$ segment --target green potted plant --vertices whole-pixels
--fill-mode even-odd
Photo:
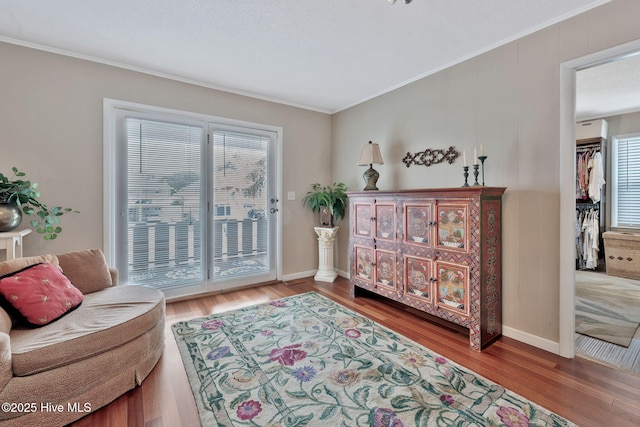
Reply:
[[[66,212],[77,212],[70,208],[50,207],[38,200],[41,194],[38,190],[38,183],[23,179],[26,174],[13,167],[13,176],[9,178],[0,172],[0,231],[9,231],[19,225],[22,218],[22,213],[33,216],[31,223],[38,233],[43,234],[45,240],[54,240],[62,230],[60,226],[60,217]]]
[[[339,220],[345,217],[347,206],[347,186],[343,183],[339,182],[332,185],[322,186],[318,183],[312,184],[312,190],[307,193],[303,199],[303,206],[308,205],[312,211],[320,213],[320,225],[334,227],[334,220]]]

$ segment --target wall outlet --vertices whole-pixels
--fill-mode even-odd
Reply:
[[[295,191],[289,191],[288,194],[288,200],[296,200],[296,195]]]

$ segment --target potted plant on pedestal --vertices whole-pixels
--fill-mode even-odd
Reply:
[[[334,220],[339,220],[345,217],[347,206],[347,186],[343,183],[339,182],[332,185],[322,186],[318,183],[312,184],[312,190],[307,193],[303,199],[303,206],[309,205],[312,211],[320,213],[320,226],[334,227]]]
[[[333,183],[333,185],[323,186],[316,182],[312,186],[312,190],[307,193],[303,199],[303,206],[309,205],[313,212],[320,212],[320,226],[314,228],[318,236],[319,260],[319,268],[313,280],[320,281],[333,282],[337,276],[334,267],[334,252],[333,248],[338,228],[334,226],[334,220],[338,220],[344,218],[347,207],[347,186],[343,183]]]
[[[72,208],[50,207],[38,200],[41,195],[38,189],[38,183],[22,179],[26,174],[13,167],[13,176],[9,178],[0,172],[0,232],[10,231],[20,224],[23,213],[34,217],[31,221],[31,225],[47,240],[55,239],[62,230],[60,226],[60,217],[66,212],[72,212]]]

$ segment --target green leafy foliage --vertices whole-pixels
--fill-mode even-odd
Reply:
[[[347,186],[343,183],[339,182],[332,185],[324,186],[318,183],[312,184],[312,190],[308,192],[303,199],[303,206],[309,206],[313,212],[320,212],[323,207],[327,207],[329,210],[333,218],[337,220],[344,218],[347,208]]]
[[[199,176],[193,172],[189,171],[187,172],[178,172],[164,178],[164,180],[170,187],[170,193],[172,196],[176,194],[183,189],[193,183],[199,181]]]
[[[246,180],[250,183],[249,187],[242,190],[245,197],[257,198],[261,195],[264,188],[266,184],[266,163],[264,159],[259,159],[255,164],[255,169],[250,172],[246,177]]]
[[[42,194],[38,191],[38,184],[22,178],[27,175],[14,167],[12,168],[13,176],[10,178],[0,172],[0,202],[13,203],[21,208],[24,213],[34,217],[30,222],[37,232],[43,235],[45,240],[54,240],[62,230],[60,226],[60,218],[64,213],[77,212],[69,208],[57,207],[50,207],[38,200]]]

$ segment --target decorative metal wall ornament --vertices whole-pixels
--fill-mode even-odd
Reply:
[[[408,152],[402,160],[408,168],[413,164],[429,166],[432,164],[440,163],[446,160],[451,165],[459,155],[459,154],[452,145],[446,151],[442,149],[427,149],[423,151],[412,154]]]

